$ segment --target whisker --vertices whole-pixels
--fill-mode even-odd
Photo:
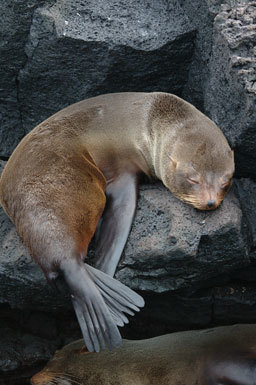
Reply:
[[[58,381],[57,383],[58,374],[51,371],[50,374],[53,376],[57,376],[57,378],[52,378],[48,383],[47,381],[47,385],[59,385]]]
[[[79,379],[79,377],[75,375],[64,372],[62,374],[68,377],[72,378]]]
[[[64,373],[63,373],[65,377],[66,377],[72,381],[76,382],[78,384],[80,383],[78,382],[76,381],[79,381],[80,378],[78,376],[74,376],[70,374]]]
[[[59,379],[60,380],[62,380],[59,376],[55,378],[54,379],[54,384],[56,385],[60,385]]]
[[[81,385],[81,382],[79,382],[73,379],[71,379],[72,383],[72,384],[76,384]],[[59,379],[62,380],[68,380],[68,378],[63,376],[59,376]],[[67,385],[69,384],[64,384]]]
[[[63,376],[63,375],[70,378],[70,379],[75,378],[75,379],[79,379],[79,377],[73,374],[70,374],[66,372],[61,372],[51,371],[51,375],[52,374],[56,376]]]

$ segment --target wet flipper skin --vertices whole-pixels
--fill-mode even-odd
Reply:
[[[83,262],[72,259],[62,263],[61,268],[70,289],[73,304],[82,332],[86,346],[90,352],[94,351],[98,352],[106,347],[110,350],[115,347],[119,347],[121,343],[121,337],[117,326],[121,326],[128,321],[123,312],[131,314],[131,309],[139,312],[139,307],[144,306],[144,299],[123,284]]]
[[[134,216],[137,203],[138,181],[137,175],[128,173],[123,173],[108,184],[106,190],[107,202],[96,236],[96,247],[95,254],[97,258],[95,265],[98,269],[113,277],[124,247],[128,237]]]

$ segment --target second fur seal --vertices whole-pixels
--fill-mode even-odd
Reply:
[[[118,352],[114,351],[110,353],[102,352],[97,355],[86,352],[81,340],[73,342],[55,353],[53,357],[42,371],[33,376],[31,380],[32,385],[109,385],[256,385],[256,325],[243,324],[238,325],[219,327],[210,329],[179,332],[143,340],[125,340]]]
[[[34,128],[19,144],[8,161],[0,179],[0,198],[2,206],[13,222],[35,260],[41,267],[48,280],[53,282],[61,272],[68,284],[76,313],[88,349],[99,351],[101,347],[119,346],[121,339],[117,326],[122,326],[127,320],[123,312],[131,314],[143,305],[143,299],[131,290],[112,278],[128,236],[136,208],[138,181],[139,173],[161,179],[167,188],[180,199],[198,209],[207,210],[216,208],[222,201],[231,183],[234,170],[233,153],[220,129],[209,119],[190,104],[171,94],[156,92],[152,93],[124,93],[103,95],[74,104],[60,111]],[[97,270],[83,262],[89,243],[99,222],[96,238]]]

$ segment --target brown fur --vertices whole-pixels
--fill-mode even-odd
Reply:
[[[76,341],[66,346],[56,353],[43,370],[31,378],[32,385],[68,384],[91,385],[180,385],[216,385],[222,383],[242,385],[254,385],[256,378],[256,325],[236,325],[197,331],[180,332],[144,340],[132,341],[124,340],[121,348],[112,352],[102,352],[98,355],[83,351],[83,341]]]
[[[82,147],[72,132],[63,127],[63,132],[59,132],[60,126],[56,127],[55,134],[49,141],[49,129],[55,128],[44,122],[34,131],[27,135],[14,152],[11,159],[1,177],[1,200],[3,207],[16,225],[18,231],[29,248],[35,260],[45,267],[44,271],[50,270],[50,266],[41,260],[46,254],[43,250],[50,245],[51,239],[45,239],[42,224],[53,227],[53,239],[58,242],[59,250],[55,249],[53,263],[58,266],[59,258],[65,257],[60,253],[68,241],[72,246],[75,255],[85,254],[105,205],[106,198],[105,193],[106,182],[104,176],[96,166],[86,148]],[[37,218],[42,222],[38,229]],[[30,232],[32,227],[35,232]]]

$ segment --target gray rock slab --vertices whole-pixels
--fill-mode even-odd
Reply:
[[[0,28],[0,156],[9,156],[24,134],[19,107],[18,72],[22,68],[26,61],[25,46],[29,32],[34,6],[32,1],[20,0],[14,0],[12,1],[0,1],[0,8],[1,19]]]
[[[247,224],[247,227],[249,231],[248,236],[248,243],[250,251],[254,252],[256,249],[256,182],[248,178],[243,178],[236,181],[236,186],[238,198],[239,200],[245,216]]]
[[[194,29],[177,1],[167,3],[163,0],[149,4],[146,0],[139,2],[135,0],[106,2],[102,0],[97,2],[92,1],[57,1],[51,6],[45,5],[37,9],[34,13],[26,50],[28,58],[26,64],[19,74],[20,94],[20,104],[24,127],[27,131],[53,113],[69,104],[98,94],[125,91],[167,91],[180,94],[185,83],[193,49],[194,35]]]
[[[256,134],[256,58],[255,54],[256,38],[256,1],[251,1],[253,2],[240,4],[235,6],[223,5],[222,10],[216,17],[214,22],[212,56],[209,66],[210,72],[209,81],[206,87],[205,100],[205,106],[207,114],[222,128],[231,145],[235,150],[237,175],[245,177],[248,176],[255,177],[256,173],[255,168],[256,150],[255,152]]]
[[[205,1],[197,0],[180,0],[180,4],[191,23],[196,28],[196,35],[194,51],[189,71],[188,81],[182,92],[183,97],[202,111],[205,111],[205,95],[210,74],[209,62],[211,61],[212,50],[213,32],[214,19],[219,12],[225,7],[234,8],[240,3],[245,4],[251,2],[248,0],[224,0]],[[214,77],[213,72],[212,75]]]
[[[199,211],[180,202],[165,188],[160,183],[152,186],[142,186],[140,190],[140,196],[138,208],[133,227],[126,246],[123,260],[116,275],[119,279],[133,288],[144,291],[161,292],[173,291],[188,288],[195,290],[206,285],[210,279],[221,274],[231,274],[232,270],[248,265],[247,247],[242,229],[243,216],[237,199],[231,190],[219,209],[211,212],[205,212]]]
[[[191,1],[189,0],[180,0],[180,3],[191,23],[195,28],[197,32],[196,35],[195,44],[191,64],[189,68],[189,74],[187,83],[182,92],[182,97],[194,105],[203,112],[204,110],[204,102],[205,84],[209,75],[209,71],[208,64],[211,56],[212,42],[213,21],[218,11],[217,10],[216,2],[196,0]]]

